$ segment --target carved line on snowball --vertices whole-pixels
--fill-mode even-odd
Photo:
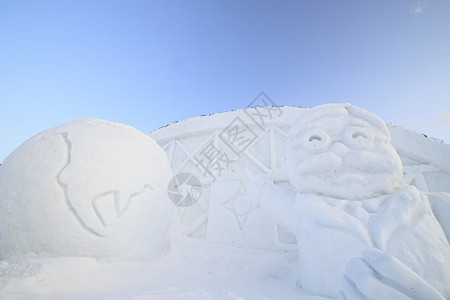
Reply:
[[[81,218],[75,209],[70,201],[68,193],[68,187],[65,183],[61,181],[61,175],[66,168],[68,167],[71,162],[71,158],[72,144],[68,136],[68,132],[59,132],[54,135],[61,135],[67,147],[67,154],[66,161],[62,168],[57,174],[56,178],[58,185],[63,189],[65,201],[68,207],[75,217],[86,231],[94,235],[100,237],[104,237],[86,225]]]
[[[61,170],[57,174],[57,182],[60,186],[64,192],[65,201],[68,207],[82,226],[86,231],[99,237],[104,237],[106,236],[97,232],[84,223],[84,222],[75,209],[72,204],[69,198],[68,191],[68,187],[65,183],[61,181],[61,175],[71,162],[72,143],[68,137],[68,132],[59,132],[54,135],[61,135],[67,147],[67,156],[66,161],[64,165]],[[153,191],[160,185],[162,180],[162,176],[161,176],[155,188],[154,188],[148,183],[143,186],[141,190],[131,194],[128,199],[124,208],[120,211],[119,199],[118,195],[119,193],[117,190],[104,192],[94,197],[91,201],[91,205],[94,212],[97,217],[104,227],[106,227],[105,221],[97,207],[95,203],[96,200],[109,194],[113,194],[116,213],[117,218],[122,217],[127,210],[133,198],[138,196],[144,193],[146,189]]]
[[[97,206],[97,200],[108,195],[112,194],[114,199],[116,215],[117,218],[119,214],[118,209],[118,191],[106,191],[108,192],[104,192],[96,196],[92,199],[91,204],[93,208],[95,213],[104,227],[106,227],[107,226],[105,221],[100,211]]]
[[[107,191],[99,194],[96,196],[91,200],[91,204],[95,213],[105,228],[107,225],[100,211],[97,206],[96,201],[101,198],[108,195],[112,194],[114,199],[114,203],[116,216],[118,218],[120,218],[125,214],[129,207],[131,203],[133,198],[145,193],[146,188],[147,189],[151,191],[155,191],[156,190],[149,185],[150,184],[145,184],[141,190],[130,195],[127,199],[126,204],[122,210],[120,210],[119,199],[119,191],[115,190],[111,191]]]
[[[146,192],[144,191],[147,189],[149,189],[151,191],[155,191],[156,189],[160,184],[162,180],[162,178],[159,183],[154,190],[149,184],[145,184],[141,190],[130,195],[129,200],[128,198],[127,204],[124,209],[119,216],[120,217],[123,215],[128,208],[130,204],[131,203],[133,198],[138,196]]]

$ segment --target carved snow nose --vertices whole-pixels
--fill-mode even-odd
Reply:
[[[331,151],[340,157],[342,157],[346,155],[349,151],[349,149],[343,144],[339,142],[337,142],[333,144],[331,148]]]

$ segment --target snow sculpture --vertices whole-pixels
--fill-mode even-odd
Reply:
[[[314,295],[346,299],[406,299],[410,297],[416,299],[441,299],[450,297],[450,248],[442,228],[434,216],[426,194],[403,183],[401,162],[395,150],[390,143],[390,136],[384,122],[372,113],[349,104],[328,104],[313,108],[301,114],[290,130],[284,164],[285,171],[295,191],[290,190],[265,182],[260,194],[262,206],[271,217],[297,236],[300,274],[299,282],[302,288]],[[255,185],[253,192],[259,190]]]
[[[177,207],[177,214],[180,219],[184,234],[197,239],[204,239],[240,247],[263,249],[278,249],[296,251],[296,241],[293,235],[267,218],[259,205],[259,199],[251,199],[245,195],[249,190],[244,179],[248,169],[252,178],[259,177],[272,181],[288,189],[293,189],[282,167],[289,130],[299,115],[310,108],[280,107],[276,110],[272,107],[256,107],[186,119],[157,129],[149,134],[166,152],[174,174],[192,173],[200,180],[202,191],[200,196],[192,206]],[[450,146],[406,129],[387,124],[391,137],[391,143],[402,160],[404,175],[404,182],[426,192],[450,192]],[[227,137],[227,129],[237,129],[233,132],[253,132],[258,137],[242,151],[240,156],[236,155],[222,137]],[[450,225],[449,219],[434,198],[430,198],[435,215],[441,224],[446,223]],[[208,165],[208,156],[217,159]],[[254,228],[258,228],[258,236],[255,235]],[[239,136],[235,141],[245,141]],[[239,123],[241,127],[232,127]],[[254,116],[255,121],[248,116]],[[228,155],[228,161],[223,155]]]
[[[167,185],[171,177],[171,170],[164,151],[148,136],[129,126],[95,119],[79,119],[48,130],[28,140],[8,157],[0,170],[0,259],[15,260],[32,257],[89,256],[105,259],[122,260],[143,260],[151,258],[165,249],[168,232],[172,219],[173,205],[167,198]]]

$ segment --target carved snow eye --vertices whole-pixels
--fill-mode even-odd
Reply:
[[[330,139],[328,135],[324,132],[320,130],[310,130],[303,135],[303,143],[308,149],[315,150],[321,150],[329,146],[330,142]]]
[[[347,130],[346,137],[347,143],[349,146],[362,147],[369,147],[371,144],[373,140],[373,136],[371,132],[367,129],[362,127],[352,127]]]

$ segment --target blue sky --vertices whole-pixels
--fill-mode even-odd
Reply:
[[[330,102],[349,102],[375,112],[386,121],[450,142],[450,0],[344,1],[135,1],[68,0],[64,1],[0,1],[0,163],[12,151],[27,139],[37,133],[75,118],[91,117],[124,123],[147,132],[174,121],[201,115],[244,108],[263,90],[279,105],[313,106]]]

